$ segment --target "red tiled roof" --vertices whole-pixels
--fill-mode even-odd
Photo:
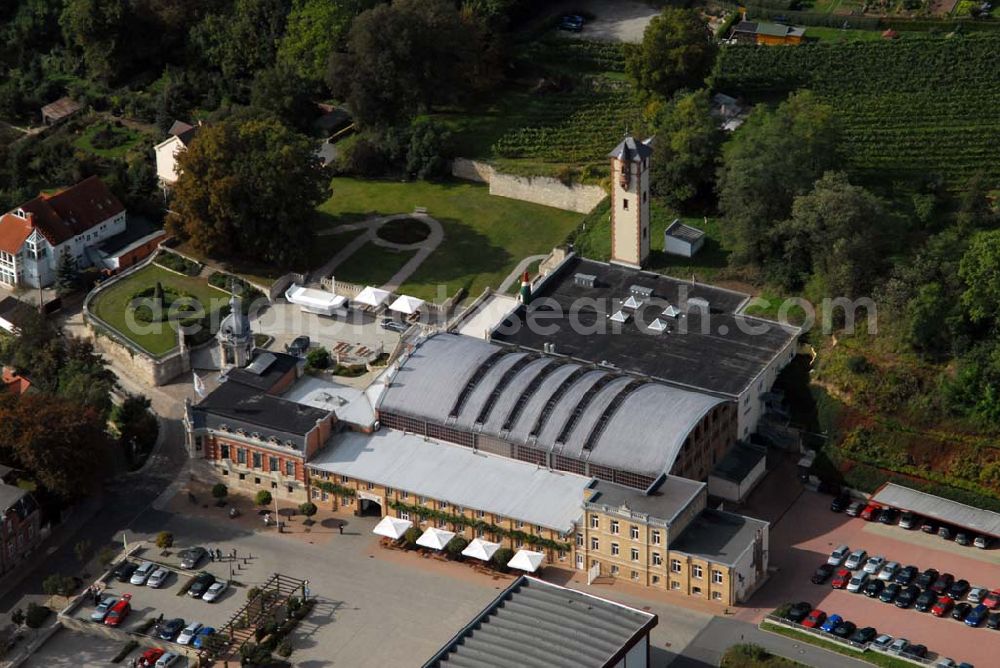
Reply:
[[[2,372],[2,381],[6,391],[17,395],[24,394],[31,386],[31,382],[27,379],[19,375],[12,369],[8,367],[3,367]]]
[[[31,234],[32,230],[31,224],[27,221],[18,217],[11,213],[0,216],[0,250],[4,251],[13,255],[18,253],[24,243]]]
[[[31,215],[31,222],[52,245],[57,245],[85,232],[102,222],[124,211],[124,206],[98,177],[91,176],[77,184],[53,195],[41,195],[19,207]]]

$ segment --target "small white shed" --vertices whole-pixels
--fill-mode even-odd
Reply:
[[[692,257],[703,246],[705,234],[703,231],[683,223],[676,218],[664,232],[664,251],[669,254],[687,257]]]

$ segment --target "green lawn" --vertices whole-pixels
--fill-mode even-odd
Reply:
[[[712,218],[682,218],[683,222],[706,232],[706,238],[702,248],[692,259],[663,253],[664,230],[679,216],[661,206],[654,200],[651,206],[651,251],[647,269],[668,275],[689,279],[694,275],[698,281],[712,282],[720,271],[726,269],[729,253],[722,245],[721,220]],[[575,248],[583,256],[599,260],[609,260],[611,249],[610,216],[610,200],[606,200],[587,217],[584,229],[575,241]]]
[[[563,242],[584,216],[579,214],[510,199],[490,196],[486,185],[458,181],[424,182],[367,181],[347,178],[335,178],[332,183],[332,197],[318,208],[331,225],[356,220],[359,216],[410,213],[416,207],[426,207],[430,215],[442,223],[446,237],[441,245],[400,289],[403,293],[438,301],[464,288],[475,297],[487,286],[496,287],[524,256],[549,252],[554,246]],[[356,278],[338,268],[338,278],[355,283]],[[400,267],[406,259],[397,255]]]
[[[362,246],[343,263],[334,270],[335,277],[339,280],[365,285],[380,286],[384,284],[414,255],[416,251],[401,251],[384,247],[368,242]]]
[[[163,285],[191,295],[206,309],[217,310],[227,304],[227,293],[208,284],[206,280],[195,277],[181,276],[155,265],[150,265],[115,283],[96,297],[90,305],[93,313],[123,335],[153,355],[160,356],[172,350],[178,344],[174,326],[165,324],[145,325],[138,323],[141,329],[130,327],[130,322],[136,322],[129,314],[129,303],[137,292],[156,285],[158,281]]]
[[[122,158],[134,147],[144,140],[143,133],[127,127],[120,127],[103,120],[92,124],[73,142],[76,147],[95,155],[107,158]],[[94,145],[96,135],[102,131],[114,139],[114,146],[98,147]]]
[[[811,634],[802,632],[776,624],[765,622],[761,622],[760,629],[820,647],[824,649],[884,668],[911,668],[914,664],[904,660],[875,652],[860,652],[850,649],[839,643],[820,639]]]

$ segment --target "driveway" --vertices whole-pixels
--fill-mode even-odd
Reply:
[[[308,335],[313,344],[325,347],[334,355],[340,349],[347,356],[355,355],[362,357],[363,350],[391,352],[399,341],[400,334],[382,328],[379,324],[380,316],[355,309],[350,309],[346,318],[324,316],[303,312],[300,307],[281,301],[270,305],[252,319],[253,332],[270,335],[276,340],[268,346],[271,350],[283,351],[286,345],[299,335]]]
[[[638,43],[642,41],[644,30],[654,16],[659,14],[658,10],[646,3],[633,0],[579,0],[562,4],[557,11],[561,13],[575,11],[588,12],[596,17],[592,21],[587,21],[581,33],[563,33],[583,40]]]

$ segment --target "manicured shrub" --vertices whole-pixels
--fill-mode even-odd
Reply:
[[[260,506],[266,506],[272,503],[273,498],[270,492],[266,490],[259,490],[255,495],[254,499],[256,504]]]
[[[35,629],[41,627],[51,613],[50,609],[32,602],[28,604],[27,611],[25,618],[25,622],[28,627]]]
[[[311,517],[317,513],[318,507],[313,503],[308,501],[299,505],[299,512],[303,515],[307,517]]]
[[[166,549],[172,547],[175,538],[171,532],[161,531],[156,535],[156,546],[161,549]]]
[[[212,488],[211,492],[214,499],[215,498],[221,500],[227,497],[228,493],[228,489],[226,485],[222,483],[216,483]]]

